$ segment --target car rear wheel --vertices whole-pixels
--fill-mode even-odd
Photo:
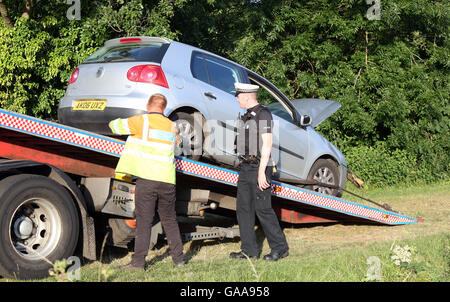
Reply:
[[[312,180],[329,185],[335,186],[339,186],[339,177],[338,166],[333,160],[329,159],[318,159],[313,165],[310,171],[308,176],[308,180]],[[314,185],[310,185],[312,186],[307,186],[308,189],[315,191],[321,194],[325,194],[335,196],[339,196],[341,192],[337,189]]]
[[[199,122],[194,118],[194,114],[191,114],[183,112],[177,112],[171,115],[170,119],[175,122],[180,136],[182,140],[182,148],[178,151],[176,155],[180,155],[195,160],[199,160],[202,155],[203,139],[204,137],[202,128],[201,121]]]

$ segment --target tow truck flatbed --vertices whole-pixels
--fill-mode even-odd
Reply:
[[[113,177],[115,166],[123,150],[125,142],[120,140],[71,127],[2,109],[0,109],[0,157],[11,159],[25,159],[44,163],[55,166],[65,172],[90,177]],[[319,221],[351,221],[395,225],[418,223],[417,219],[382,209],[375,208],[339,198],[322,194],[302,188],[277,181],[272,181],[272,191],[274,208],[279,208],[278,201],[289,209],[303,210],[307,213],[318,213]],[[223,184],[227,186],[236,187],[238,179],[238,172],[211,164],[192,160],[182,157],[176,157],[176,169],[178,173],[210,182]],[[183,186],[183,182],[177,184]]]

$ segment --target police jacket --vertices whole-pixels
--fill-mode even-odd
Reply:
[[[241,160],[246,160],[252,158],[256,158],[258,161],[261,157],[262,141],[262,134],[268,133],[272,133],[273,122],[271,112],[264,106],[260,104],[248,109],[246,113],[238,119],[236,142],[235,140],[237,154]]]

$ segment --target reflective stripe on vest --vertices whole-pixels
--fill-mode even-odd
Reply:
[[[118,134],[125,135],[129,135],[131,134],[128,126],[128,119],[120,119],[120,118],[110,122],[110,127],[113,133]]]
[[[167,141],[173,142],[175,138],[175,134],[173,133],[168,132],[154,129],[150,129],[148,133],[148,138],[150,139],[154,139],[158,140]]]
[[[175,184],[174,142],[175,138],[173,123],[167,118],[162,115],[156,114],[144,114],[144,115],[132,117],[128,119],[118,119],[111,122],[110,127],[114,133],[121,134],[132,134],[128,138],[116,169],[116,173],[127,173],[141,178]]]
[[[146,141],[139,139],[135,138],[131,136],[131,137],[128,138],[130,142],[132,142],[136,144],[139,144],[143,146],[148,146],[148,147],[165,149],[174,151],[174,144],[170,143],[171,144],[158,142],[150,141]]]

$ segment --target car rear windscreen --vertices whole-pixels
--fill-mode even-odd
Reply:
[[[148,61],[157,63],[161,63],[163,57],[169,45],[165,43],[141,43],[139,44],[123,44],[113,45],[101,48],[85,60],[82,64],[93,63],[122,62],[144,61]]]

